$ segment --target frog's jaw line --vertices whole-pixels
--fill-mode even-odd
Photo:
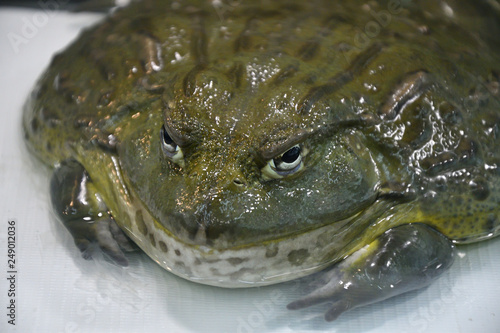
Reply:
[[[269,252],[266,246],[254,246],[235,249],[221,250],[209,248],[205,246],[187,244],[170,235],[163,229],[143,210],[144,221],[150,233],[156,235],[154,245],[149,238],[135,237],[140,234],[138,230],[132,230],[131,237],[149,256],[165,269],[182,278],[198,283],[227,288],[240,288],[266,285],[294,279],[311,273],[297,265],[294,270],[290,269],[291,264],[282,264],[288,262],[287,258],[283,258],[280,253],[287,253],[286,244],[275,245],[276,256],[272,258],[265,257]],[[167,246],[162,249],[160,242]],[[291,271],[284,276],[281,273]],[[137,228],[134,223],[133,228]]]
[[[332,242],[326,242],[318,247],[318,240],[327,233],[333,233],[338,232],[338,227],[327,226],[285,239],[248,246],[222,250],[200,245],[186,244],[164,230],[140,203],[135,203],[128,208],[128,216],[132,222],[140,209],[147,232],[145,236],[144,228],[140,229],[137,223],[132,223],[126,229],[129,236],[144,252],[165,269],[180,277],[197,283],[228,288],[239,288],[263,286],[291,280],[308,275],[322,269],[338,258],[332,258],[327,261],[322,259],[326,253],[334,251]]]

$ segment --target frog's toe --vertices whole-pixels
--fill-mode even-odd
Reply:
[[[324,316],[326,321],[332,321],[338,318],[343,313],[354,307],[359,306],[355,299],[349,299],[343,284],[343,280],[341,276],[341,268],[339,264],[330,270],[320,273],[315,281],[311,282],[318,288],[307,295],[299,299],[288,304],[287,307],[290,310],[296,310],[301,309],[325,302],[330,302],[331,306]]]
[[[330,269],[319,273],[314,282],[316,289],[302,298],[289,304],[287,308],[294,310],[325,302],[333,302],[331,307],[326,313],[324,318],[328,321],[334,320],[344,312],[354,308],[384,300],[393,296],[426,286],[439,276],[450,266],[453,261],[454,248],[450,241],[438,232],[425,225],[416,223],[401,226],[389,230],[371,243]]]
[[[107,255],[116,263],[121,266],[128,266],[128,261],[125,256],[120,245],[119,240],[117,240],[113,234],[113,227],[114,221],[108,219],[97,221],[96,226],[96,238],[99,248]]]
[[[79,238],[75,238],[74,240],[75,244],[80,251],[84,259],[88,260],[92,259],[92,245],[90,241],[86,239]]]
[[[113,218],[112,220],[111,218],[109,225],[109,229],[114,239],[122,250],[126,252],[131,252],[137,250],[137,246],[131,240],[123,231],[118,225]]]
[[[330,322],[336,319],[343,313],[351,309],[352,305],[353,304],[346,300],[338,300],[340,301],[333,302],[330,307],[328,311],[324,315],[325,320]],[[286,307],[291,310],[295,310],[304,308],[313,305],[325,302],[327,300],[320,297],[312,299],[302,299],[292,302]]]
[[[325,302],[329,301],[331,302],[335,302],[339,300],[341,289],[341,284],[338,284],[342,277],[340,273],[339,265],[335,265],[332,269],[316,274],[310,283],[307,288],[310,292],[310,293],[297,300],[290,303],[286,306],[290,310],[296,310],[301,309]]]
[[[332,304],[334,305],[326,312],[324,316],[325,320],[329,322],[332,321],[336,320],[341,314],[349,310],[352,306],[349,302],[348,302],[344,300]]]
[[[121,230],[114,230],[116,225],[112,219],[100,219],[96,221],[79,221],[63,222],[73,236],[75,244],[80,251],[84,259],[89,260],[95,256],[96,252],[100,250],[117,264],[121,266],[128,266],[128,261],[123,251],[129,252],[135,249],[130,245],[130,240],[125,236]],[[78,228],[74,226],[79,225]]]

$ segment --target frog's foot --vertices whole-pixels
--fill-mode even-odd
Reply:
[[[58,216],[72,235],[77,246],[85,259],[90,259],[95,250],[96,245],[115,262],[122,266],[128,266],[128,261],[122,251],[132,251],[135,247],[109,214],[107,208],[100,198],[83,166],[74,160],[65,160],[55,170],[51,182],[51,197],[53,206]]]
[[[317,288],[309,294],[298,300],[288,304],[288,308],[292,310],[299,309],[323,302],[333,302],[332,306],[325,315],[326,321],[333,321],[344,312],[354,308],[373,303],[413,290],[425,287],[442,274],[453,262],[454,247],[448,239],[438,232],[425,225],[416,223],[400,226],[389,230],[372,242],[329,270],[320,273],[314,284]]]
[[[75,243],[80,250],[84,259],[91,259],[95,253],[96,248],[100,249],[116,263],[121,266],[128,266],[128,261],[124,255],[124,251],[134,251],[133,245],[127,237],[116,224],[112,218],[108,217],[104,218],[99,218],[93,221],[89,220],[77,219],[62,221],[73,237]]]

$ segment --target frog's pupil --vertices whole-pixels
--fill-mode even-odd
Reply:
[[[296,161],[300,154],[300,148],[296,146],[290,149],[282,155],[281,160],[286,163],[292,163],[295,161]]]
[[[170,137],[164,127],[162,127],[163,137],[164,143],[168,145],[172,145],[174,143],[172,139]]]

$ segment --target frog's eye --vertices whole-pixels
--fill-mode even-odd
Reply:
[[[183,159],[183,153],[181,149],[173,140],[169,135],[164,126],[162,126],[160,133],[161,145],[163,153],[170,159],[174,162],[180,164]]]
[[[295,145],[288,150],[284,153],[277,157],[268,161],[266,165],[262,170],[264,178],[271,179],[275,179],[282,178],[288,176],[297,172],[303,168],[302,157],[302,150],[299,145]]]

